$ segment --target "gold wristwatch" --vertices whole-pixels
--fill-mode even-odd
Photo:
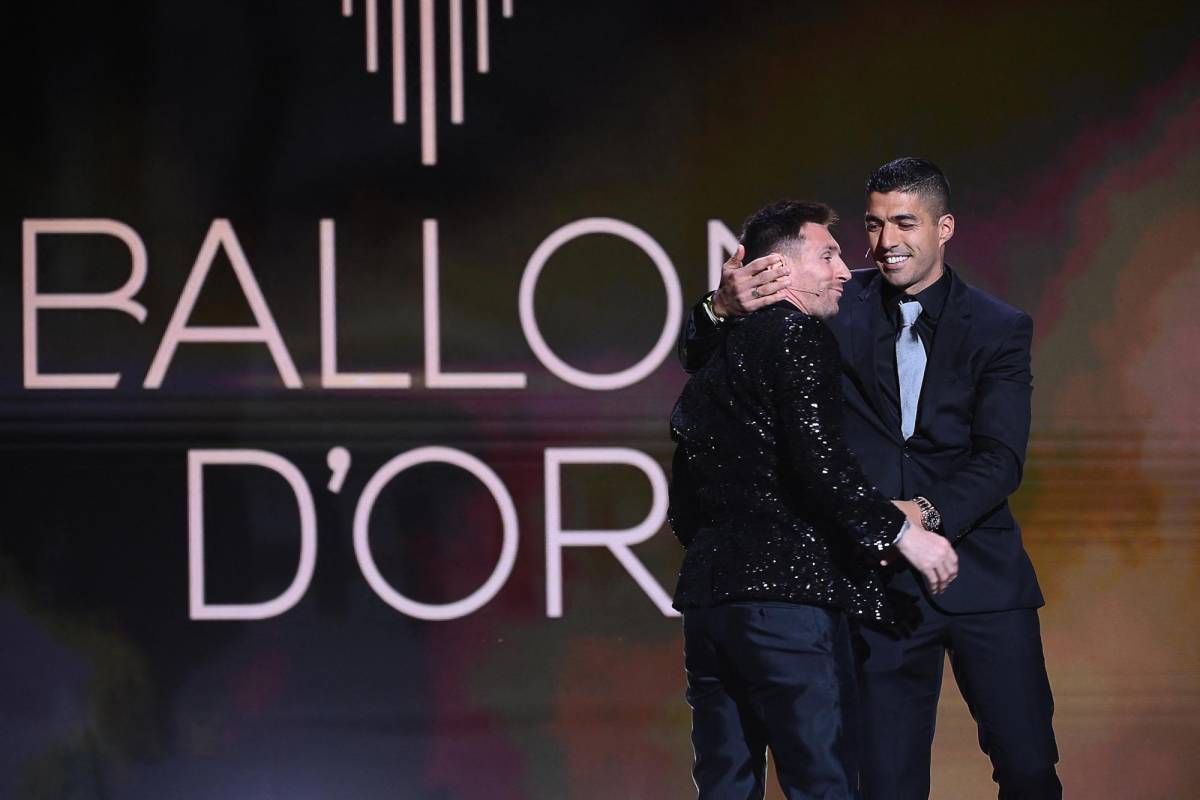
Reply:
[[[922,527],[930,531],[936,531],[940,530],[942,523],[941,515],[928,499],[922,496],[917,496],[912,499],[919,506],[921,513]]]

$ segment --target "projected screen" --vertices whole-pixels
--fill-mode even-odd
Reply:
[[[781,196],[825,201],[842,215],[834,231],[852,268],[870,267],[862,224],[864,180],[874,167],[901,154],[928,157],[950,176],[957,230],[946,257],[961,278],[1028,312],[1035,320],[1033,430],[1022,486],[1011,502],[1048,602],[1041,617],[1068,796],[1185,797],[1200,777],[1186,746],[1200,735],[1200,659],[1190,621],[1198,606],[1200,255],[1200,55],[1197,10],[1184,3],[1097,10],[1092,4],[888,7],[770,2],[218,2],[27,5],[13,11],[2,284],[0,295],[5,521],[0,538],[0,796],[27,798],[660,798],[692,796],[680,622],[669,603],[682,553],[666,522],[670,410],[686,379],[674,353],[684,315],[715,283],[746,215]],[[934,758],[934,797],[995,794],[966,709],[947,676]]]

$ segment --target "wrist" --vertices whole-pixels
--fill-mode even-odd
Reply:
[[[701,302],[704,309],[704,314],[715,325],[719,325],[725,321],[725,315],[721,314],[716,311],[716,295],[715,291],[710,291]]]
[[[716,291],[709,295],[706,301],[706,308],[714,322],[720,323],[725,321],[728,315],[728,310],[720,298],[720,292]]]

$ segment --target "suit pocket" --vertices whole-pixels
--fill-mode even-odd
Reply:
[[[1013,529],[1017,527],[1016,522],[1007,503],[1005,503],[987,514],[976,523],[971,529],[988,528]]]

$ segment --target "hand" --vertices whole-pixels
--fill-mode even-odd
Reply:
[[[926,530],[918,525],[911,525],[907,532],[902,536],[896,547],[912,566],[922,574],[933,594],[941,594],[956,577],[958,572],[958,557],[952,546],[944,537]]]
[[[723,265],[720,285],[713,299],[713,310],[719,316],[742,316],[782,300],[784,295],[777,294],[780,289],[787,287],[790,268],[785,265],[782,256],[777,253],[771,253],[743,265],[742,260],[745,255],[744,247],[739,245],[734,255]]]

